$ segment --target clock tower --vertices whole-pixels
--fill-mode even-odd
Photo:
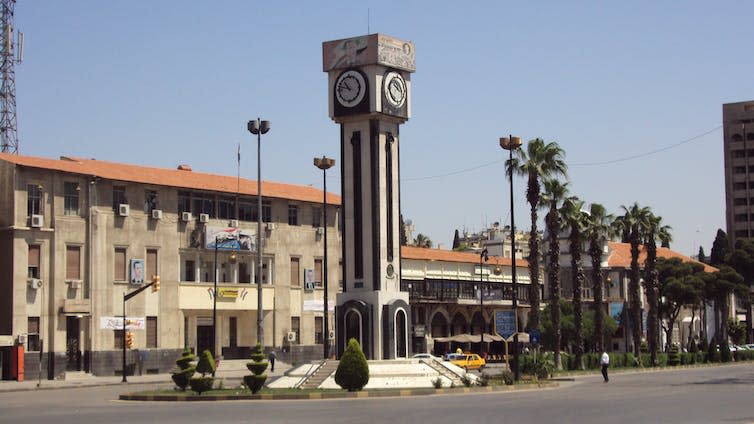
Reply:
[[[328,73],[329,115],[340,127],[341,161],[343,291],[336,296],[336,345],[339,358],[352,337],[358,340],[367,359],[390,359],[410,356],[411,320],[408,293],[401,291],[399,153],[400,127],[411,115],[410,75],[415,69],[414,44],[381,34],[372,34],[323,43],[323,71]]]

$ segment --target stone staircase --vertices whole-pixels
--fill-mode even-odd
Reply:
[[[464,385],[460,377],[460,376],[450,370],[444,366],[436,360],[432,359],[421,359],[420,361],[425,364],[426,364],[442,376],[450,380],[454,386],[459,386]]]
[[[316,389],[331,375],[336,371],[340,361],[334,360],[324,360],[318,368],[313,373],[309,374],[306,378],[298,387],[302,389]]]

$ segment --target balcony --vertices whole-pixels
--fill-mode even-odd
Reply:
[[[410,303],[469,303],[463,301],[480,301],[477,289],[479,282],[469,281],[424,279],[426,280],[401,280],[401,290],[409,293]],[[483,282],[484,302],[492,304],[500,304],[512,302],[513,288],[513,283]],[[517,288],[519,305],[529,305],[528,284],[518,283]]]

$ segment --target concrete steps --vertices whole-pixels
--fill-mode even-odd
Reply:
[[[340,361],[334,360],[325,360],[315,371],[314,373],[310,374],[307,379],[298,387],[304,389],[315,389],[319,387],[326,379],[336,371]]]

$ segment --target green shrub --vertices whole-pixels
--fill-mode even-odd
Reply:
[[[194,377],[190,379],[190,388],[201,396],[201,393],[212,389],[214,382],[214,376],[207,376],[207,374],[215,374],[216,366],[212,353],[208,350],[204,350],[201,355],[195,370],[203,375],[200,377]]]
[[[477,381],[479,385],[485,387],[489,385],[489,379],[487,375],[485,374],[484,374],[480,376]]]
[[[641,367],[651,367],[652,365],[651,358],[650,354],[646,353],[640,353],[640,361]]]
[[[437,389],[442,388],[442,378],[438,376],[438,377],[432,380],[433,387]]]
[[[514,383],[514,375],[512,371],[506,369],[505,371],[504,369],[501,376],[503,381],[506,385],[513,385]]]
[[[197,359],[189,348],[185,348],[181,356],[175,361],[178,368],[175,372],[172,373],[171,377],[173,381],[180,390],[185,391],[189,384],[191,378],[195,372],[195,367],[192,363]]]
[[[707,355],[705,351],[703,350],[699,350],[701,351],[696,352],[694,362],[697,363],[702,363],[706,362],[707,358]]]
[[[263,387],[266,380],[268,376],[264,375],[247,375],[243,376],[244,383],[249,390],[254,394],[256,394]]]
[[[267,376],[264,372],[268,365],[262,348],[261,343],[257,343],[252,350],[251,357],[252,361],[246,364],[247,368],[253,373],[252,375],[244,376],[244,381],[246,385],[253,394],[257,393],[264,386]]]
[[[669,359],[669,355],[665,353],[658,353],[657,358],[657,366],[662,367],[666,367],[668,364]]]
[[[679,353],[679,349],[677,345],[672,345],[670,348],[669,354],[667,356],[667,364],[671,366],[676,366],[682,363],[682,358],[680,354]]]
[[[335,374],[335,381],[341,387],[350,391],[359,391],[369,382],[369,369],[367,361],[361,349],[360,345],[356,339],[353,338],[349,340],[347,347],[342,356]]]
[[[713,363],[720,362],[721,360],[721,353],[716,347],[714,343],[711,343],[708,348],[707,353],[707,362],[709,363]]]
[[[732,355],[727,341],[720,346],[720,357],[722,362],[730,362],[732,359]]]
[[[191,378],[190,383],[191,390],[195,392],[200,395],[204,392],[211,390],[213,386],[214,382],[214,377],[194,377],[196,378]]]
[[[460,379],[464,386],[469,387],[471,386],[472,382],[470,375],[467,373],[463,375],[462,375]]]

